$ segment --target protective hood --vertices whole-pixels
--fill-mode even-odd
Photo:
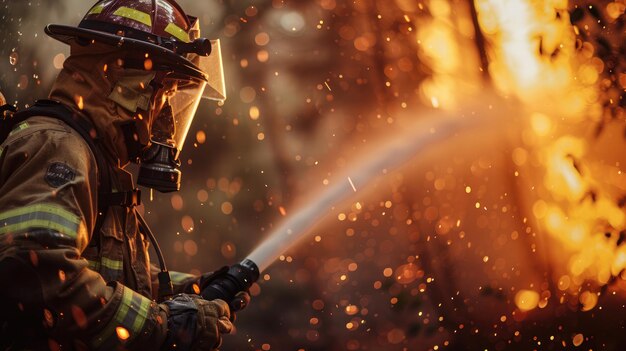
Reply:
[[[132,124],[138,140],[142,140],[147,143],[150,137],[148,119],[139,119],[137,114],[134,114],[109,98],[117,82],[125,71],[119,64],[120,53],[112,48],[102,45],[92,45],[88,48],[73,47],[71,54],[64,63],[64,67],[60,72],[52,87],[50,98],[61,102],[85,116],[92,122],[105,147],[107,154],[122,165],[128,164],[129,158],[125,140],[123,135],[122,126]]]

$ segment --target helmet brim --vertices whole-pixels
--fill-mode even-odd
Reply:
[[[153,63],[165,65],[177,73],[207,82],[209,78],[201,69],[185,58],[168,49],[152,43],[136,39],[84,28],[53,24],[48,24],[44,30],[47,35],[68,45],[75,43],[79,45],[87,45],[93,41],[116,47],[122,50],[145,52],[149,55]]]

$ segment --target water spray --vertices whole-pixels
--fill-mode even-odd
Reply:
[[[456,136],[462,131],[467,131],[483,126],[488,122],[493,128],[498,122],[479,116],[468,117],[439,115],[419,120],[405,132],[394,137],[392,141],[382,145],[378,145],[370,152],[363,152],[364,157],[352,167],[343,175],[336,178],[332,185],[314,198],[279,225],[247,258],[257,264],[261,272],[268,268],[280,255],[306,238],[317,223],[323,220],[330,208],[340,205],[353,197],[356,191],[355,184],[362,189],[366,188],[377,176],[394,170],[405,164],[419,152],[424,152],[448,139]]]
[[[267,269],[280,255],[306,238],[315,224],[324,218],[329,208],[340,204],[354,196],[355,191],[354,184],[358,184],[363,189],[384,170],[392,171],[408,161],[419,151],[424,151],[452,137],[457,136],[459,132],[482,126],[489,121],[491,128],[496,126],[498,122],[475,116],[468,118],[438,116],[419,121],[409,132],[394,138],[394,141],[379,148],[376,157],[364,159],[345,176],[337,179],[349,179],[344,182],[338,181],[282,223],[244,260],[232,266],[208,285],[202,292],[202,296],[207,299],[219,298],[229,303],[234,310],[239,309],[233,304],[239,291],[246,291],[258,280],[260,273]]]

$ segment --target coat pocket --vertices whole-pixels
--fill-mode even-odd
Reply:
[[[121,213],[115,209],[109,209],[100,231],[99,236],[99,253],[92,258],[86,257],[89,262],[89,268],[93,269],[101,274],[105,281],[118,281],[122,282],[124,277],[124,231]]]

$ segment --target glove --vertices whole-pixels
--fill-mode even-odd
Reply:
[[[226,275],[229,269],[229,266],[225,266],[213,272],[206,273],[201,276],[199,280],[199,286],[201,293],[200,295],[206,298],[205,293],[205,288],[211,283],[216,280],[221,279]],[[251,299],[250,295],[248,291],[241,291],[235,295],[232,301],[228,301],[231,313],[231,320],[235,321],[235,316],[234,312],[242,311],[249,303]]]
[[[167,315],[167,325],[168,329],[167,336],[162,349],[167,350],[175,349],[183,351],[196,351],[215,350],[221,345],[222,339],[221,335],[230,333],[233,329],[233,325],[230,319],[230,311],[228,305],[222,300],[207,301],[196,295],[184,294],[178,294],[173,299],[163,302],[160,306]]]

